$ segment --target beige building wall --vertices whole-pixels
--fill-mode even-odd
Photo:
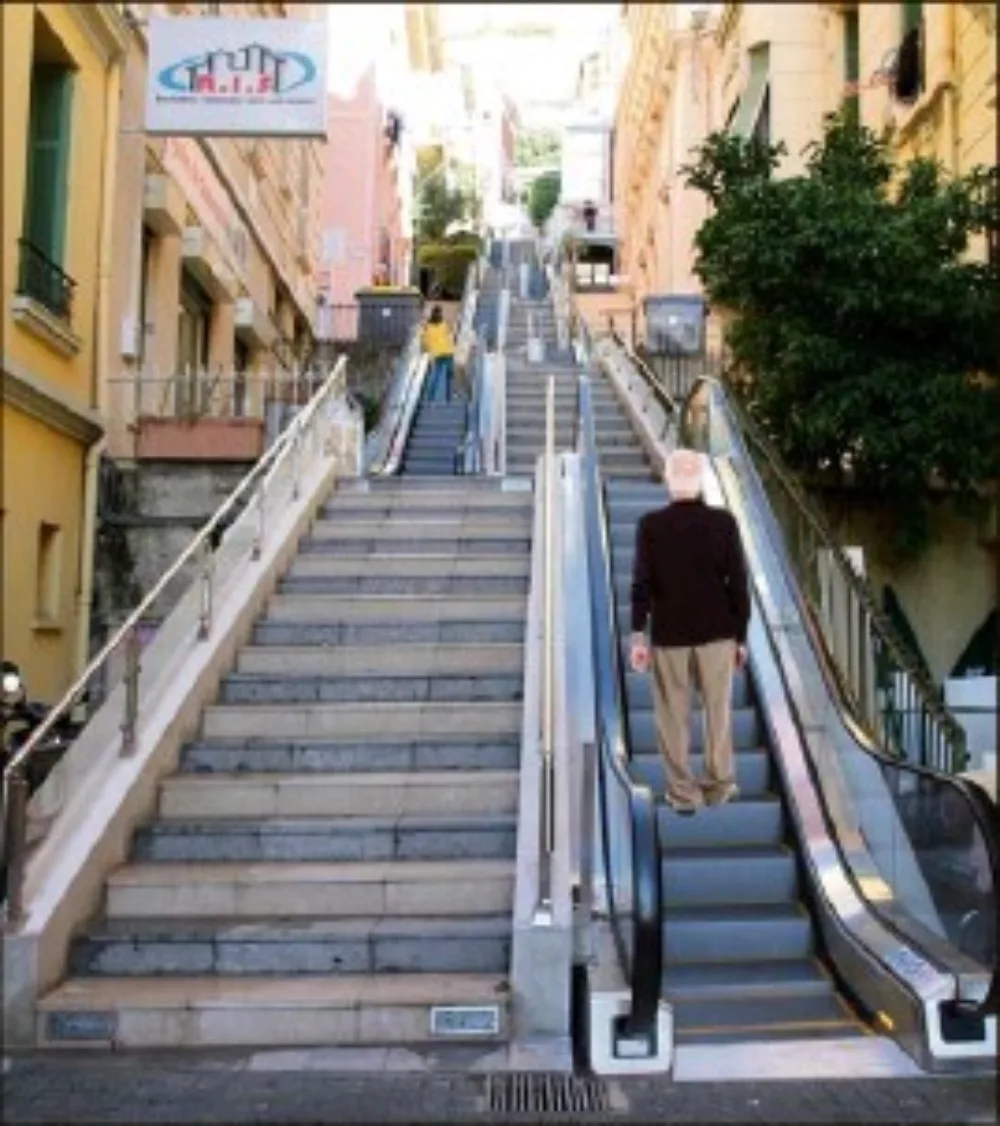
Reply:
[[[798,175],[805,166],[804,148],[821,134],[823,115],[836,109],[840,91],[828,81],[830,58],[838,54],[832,31],[832,14],[824,4],[725,4],[718,31],[721,66],[720,116],[715,127],[725,128],[739,109],[741,98],[753,95],[751,52],[767,54],[767,102],[760,111],[770,119],[766,133],[771,143],[784,142],[788,150],[779,167],[779,175]]]
[[[124,76],[111,304],[112,359],[106,387],[109,428],[108,451],[114,458],[138,455],[139,418],[164,418],[192,408],[196,414],[261,415],[266,383],[288,375],[310,352],[316,329],[316,275],[319,262],[323,184],[322,142],[293,139],[150,137],[143,130],[148,45],[144,23],[153,5],[133,4],[134,21]],[[311,17],[314,6],[226,4],[224,14]],[[171,5],[172,15],[201,11],[199,5]]]

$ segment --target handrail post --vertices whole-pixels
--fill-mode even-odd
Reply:
[[[23,896],[26,855],[27,821],[29,794],[28,782],[22,767],[13,770],[7,781],[5,824],[4,856],[6,865],[6,877],[7,923],[9,927],[16,926],[23,919]]]
[[[265,506],[266,499],[265,478],[262,476],[255,493],[255,504],[257,511],[256,525],[252,544],[251,557],[255,561],[260,561],[265,533]]]
[[[125,695],[123,717],[121,728],[122,737],[121,756],[128,756],[135,752],[137,736],[137,722],[139,706],[139,678],[141,667],[140,654],[141,650],[138,626],[134,624],[129,630],[125,639],[125,666],[124,683]]]
[[[292,494],[293,500],[298,500],[300,493],[300,449],[302,437],[302,428],[300,424],[293,435],[291,452]]]
[[[554,693],[554,531],[555,473],[554,438],[555,378],[549,376],[546,395],[546,436],[544,460],[543,537],[543,674],[540,779],[541,846],[542,856],[539,886],[540,906],[549,907],[551,903],[551,867],[555,841],[553,757]]]
[[[201,544],[199,565],[200,575],[200,607],[198,637],[201,640],[207,639],[211,631],[213,611],[213,585],[214,553],[207,537]]]

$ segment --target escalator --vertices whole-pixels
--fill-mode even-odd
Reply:
[[[993,816],[975,787],[880,756],[848,722],[843,729],[858,743],[844,759],[856,776],[836,788],[838,762],[829,750],[826,774],[804,748],[821,725],[798,706],[804,669],[797,669],[783,648],[781,615],[767,613],[776,547],[761,548],[760,498],[749,494],[732,468],[750,459],[730,441],[728,462],[716,467],[710,503],[728,504],[741,526],[755,587],[750,670],[734,678],[733,713],[740,798],[685,819],[658,802],[658,835],[662,853],[663,967],[661,994],[672,1006],[678,1044],[855,1038],[888,1032],[924,1066],[936,1069],[989,1058],[995,1048],[995,1018],[986,1015],[996,997],[995,885],[999,853]],[[631,572],[637,521],[644,512],[668,500],[650,451],[663,436],[647,424],[648,403],[657,396],[676,431],[681,412],[649,372],[628,357],[644,386],[637,396],[603,364],[592,364],[588,384],[613,387],[618,410],[591,410],[588,387],[580,452],[596,452],[606,554],[604,579],[613,595],[618,636],[615,666],[627,669]],[[630,773],[662,799],[666,779],[657,747],[650,678],[618,674]],[[612,448],[647,459],[648,480],[618,478],[601,451]],[[881,852],[863,832],[866,818],[893,823]],[[851,786],[879,807],[849,824]],[[692,735],[694,767],[702,769],[701,715],[696,701]]]
[[[740,799],[693,819],[675,815],[661,802],[665,789],[664,767],[656,742],[651,677],[629,672],[626,677],[626,718],[634,777],[650,787],[658,799],[658,825],[663,857],[664,956],[663,997],[672,1004],[678,1043],[750,1038],[863,1034],[863,1026],[837,988],[832,974],[822,959],[807,904],[803,901],[795,849],[749,675],[743,672],[734,681],[733,712]],[[644,513],[667,502],[668,498],[621,404],[593,416],[603,480],[617,619],[620,666],[627,669],[631,578],[637,522]],[[611,449],[620,462],[644,460],[646,480],[617,476],[604,451]],[[697,774],[703,768],[701,713],[696,700],[692,736],[693,765]],[[612,386],[606,377],[594,376],[596,386]]]

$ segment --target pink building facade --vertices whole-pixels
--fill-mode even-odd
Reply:
[[[366,69],[350,97],[330,96],[328,110],[328,143],[325,155],[326,170],[321,261],[317,284],[327,310],[320,317],[319,336],[345,340],[354,337],[349,325],[358,290],[373,284],[377,277],[383,284],[406,285],[409,281],[412,238],[407,191],[410,174],[405,126],[395,107],[384,104],[379,92],[375,65]]]

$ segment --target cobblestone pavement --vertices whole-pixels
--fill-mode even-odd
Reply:
[[[607,1081],[605,1108],[589,1113],[566,1115],[535,1113],[519,1117],[489,1111],[486,1074],[466,1071],[395,1071],[252,1070],[246,1057],[191,1061],[190,1057],[135,1055],[96,1058],[76,1054],[18,1057],[4,1065],[2,1121],[10,1126],[22,1123],[413,1123],[495,1122],[668,1123],[996,1123],[997,1081],[991,1076],[852,1080],[686,1083],[646,1078]]]

